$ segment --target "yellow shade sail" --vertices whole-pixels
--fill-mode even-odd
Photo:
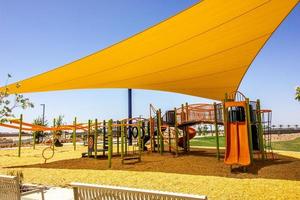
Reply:
[[[274,31],[299,1],[295,0],[233,0],[227,1],[203,0],[190,8],[146,30],[112,46],[88,56],[50,71],[19,82],[22,87],[16,87],[17,82],[8,86],[9,93],[22,93],[77,89],[100,88],[127,88],[157,90],[186,94],[219,100],[223,99],[225,93],[237,90],[244,75],[255,57]]]

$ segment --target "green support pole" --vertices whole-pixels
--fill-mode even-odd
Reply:
[[[160,153],[162,156],[164,149],[164,143],[162,134],[161,129],[161,111],[159,108],[158,117],[158,122],[159,126],[157,127],[159,128],[158,131],[160,146],[159,144],[160,148]]]
[[[119,138],[120,132],[120,128],[118,125],[116,129],[117,131],[117,136],[116,134],[117,138],[117,155],[119,155]],[[117,121],[117,124],[120,125],[120,123],[121,122]]]
[[[111,168],[112,164],[112,156],[113,150],[112,135],[112,125],[113,121],[111,118],[108,123],[108,167]]]
[[[189,127],[186,127],[186,136],[187,140],[186,138],[187,142],[187,151],[189,152],[190,151],[190,147],[189,134]],[[186,105],[186,121],[189,121],[189,116],[188,103],[186,103],[185,107]]]
[[[249,139],[249,146],[250,154],[251,164],[253,161],[253,151],[252,136],[251,124],[250,115],[249,103],[249,99],[247,97],[246,100],[246,114],[248,127]]]
[[[219,133],[218,128],[217,113],[217,105],[214,101],[214,122],[215,128],[216,140],[216,144],[217,154],[216,156],[218,160],[220,160],[220,156],[219,141]]]
[[[226,137],[227,139],[227,133],[228,135],[227,131],[227,127],[228,121],[227,116],[228,118],[228,112],[227,114],[228,109],[226,108],[225,107],[225,103],[227,100],[227,95],[226,93],[225,98],[222,105],[223,107],[223,124],[224,128],[225,144],[225,152],[227,148],[228,143],[227,145],[227,141]]]
[[[55,142],[54,141],[56,136],[56,132],[57,131],[53,130],[52,135],[53,140],[52,143],[53,149],[55,145],[54,144]],[[54,117],[53,122],[53,128],[56,128],[56,120]]]
[[[99,120],[95,119],[95,126],[94,141],[94,157],[97,158],[97,151],[98,145],[97,147],[98,132],[98,121]]]
[[[88,120],[88,131],[87,136],[88,150],[89,148],[89,137],[91,134],[91,120]],[[88,157],[92,156],[92,154],[89,150],[88,153]]]
[[[178,156],[178,142],[179,140],[178,135],[179,131],[177,125],[177,110],[178,109],[174,108],[175,121],[174,124],[175,132],[175,136],[176,150],[176,156]]]
[[[141,136],[141,121],[138,121],[137,127],[138,131],[138,149],[139,157],[139,161],[141,161],[141,152],[142,154],[141,148],[142,144],[141,141],[142,143],[141,139],[142,141]]]
[[[73,138],[72,136],[73,142],[73,147],[75,152],[76,148],[76,138],[77,124],[77,118],[75,117],[73,124],[74,125],[73,132]]]
[[[261,114],[260,110],[261,110],[260,104],[260,100],[259,99],[257,100],[256,109],[257,120],[258,126],[258,131],[259,141],[260,149],[262,157],[262,160],[265,160],[264,142],[263,137],[263,130],[262,123]]]
[[[103,151],[103,158],[105,156],[106,146],[106,137],[107,133],[106,128],[106,122],[104,119],[103,124],[103,141],[102,139],[103,143],[102,147]]]
[[[159,111],[156,112],[157,121],[156,119],[157,127],[157,152],[161,151],[160,150],[160,138],[159,131],[160,133],[159,129],[160,131],[159,120]]]
[[[122,120],[121,133],[121,158],[123,163],[124,153],[124,147],[125,145],[124,146],[125,138],[125,133],[124,135],[125,131],[125,124],[124,126],[125,122],[123,121]]]
[[[186,142],[187,136],[186,136],[187,134],[185,126],[182,130],[183,130],[183,146],[185,153],[187,150],[187,140]],[[182,104],[181,107],[181,123],[187,122],[186,121],[186,116],[184,106],[184,104]]]
[[[18,157],[21,157],[21,152],[22,138],[22,130],[23,120],[23,116],[21,113],[20,117],[20,121],[19,132],[18,147]]]

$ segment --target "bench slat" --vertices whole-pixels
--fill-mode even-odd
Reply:
[[[164,192],[151,190],[147,190],[132,188],[112,186],[91,184],[75,183],[69,184],[73,187],[75,200],[120,200],[118,199],[127,200],[153,200],[157,199],[162,200],[198,200],[200,199],[205,200],[208,198],[204,195],[194,195],[177,193],[169,192]]]

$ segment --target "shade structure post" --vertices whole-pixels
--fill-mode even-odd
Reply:
[[[128,89],[128,122],[130,125],[128,127],[128,144],[131,145],[132,145],[132,127],[130,126],[132,123],[132,89]]]
[[[214,123],[215,129],[216,145],[217,152],[216,155],[217,159],[220,160],[220,156],[219,141],[219,133],[218,126],[217,111],[217,105],[215,101],[214,104]]]
[[[113,148],[112,133],[112,125],[113,121],[111,118],[108,123],[108,167],[111,168],[112,164],[112,160]]]
[[[97,143],[98,135],[98,119],[95,119],[95,122],[94,127],[95,125],[94,130],[95,128],[94,133],[94,157],[97,158],[97,151],[98,145],[97,147],[98,141]]]
[[[73,148],[75,152],[76,149],[76,141],[77,137],[76,139],[77,125],[77,117],[75,117],[73,123],[73,132],[72,136],[73,142]]]
[[[258,131],[259,143],[260,151],[262,156],[262,160],[265,160],[265,152],[264,147],[263,130],[261,114],[261,108],[260,101],[261,100],[257,99],[256,106],[256,111],[257,121]]]
[[[20,117],[19,131],[18,144],[18,157],[21,157],[21,153],[22,139],[22,132],[23,118],[23,114],[21,114]]]

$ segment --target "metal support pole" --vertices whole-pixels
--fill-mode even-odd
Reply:
[[[216,140],[216,144],[217,154],[216,156],[218,160],[220,160],[220,156],[219,141],[219,134],[218,127],[217,112],[217,105],[214,101],[214,122],[215,128]]]
[[[177,125],[177,110],[175,107],[174,110],[175,120],[174,124],[175,132],[175,136],[176,150],[176,156],[178,156],[178,139],[179,141],[178,137],[179,131]]]
[[[108,167],[111,168],[112,164],[112,158],[113,148],[112,133],[112,125],[113,121],[111,118],[108,123]]]
[[[253,161],[253,150],[252,135],[251,125],[250,114],[249,104],[249,100],[250,99],[246,98],[246,118],[248,126],[249,140],[249,146],[250,154],[251,164]]]
[[[18,146],[18,157],[21,157],[21,153],[22,139],[22,132],[23,118],[23,114],[21,114],[20,117],[19,133]]]
[[[87,136],[88,150],[88,157],[90,157],[92,153],[91,152],[90,150],[89,152],[89,147],[90,149],[89,144],[90,146],[89,142],[89,138],[91,134],[91,120],[88,120],[88,131]]]
[[[122,123],[121,128],[121,158],[123,163],[124,153],[124,144],[125,140],[124,142],[125,136],[125,124],[124,126],[125,122],[124,121],[120,122]]]
[[[118,156],[120,152],[119,151],[119,145],[120,141],[119,140],[121,128],[121,126],[117,126],[116,128],[117,132],[116,131],[117,135],[116,133],[117,141],[117,154]],[[120,125],[120,123],[121,122],[117,121],[117,124]]]
[[[94,135],[94,157],[97,158],[97,151],[98,145],[97,147],[98,132],[98,121],[99,120],[95,119],[95,127],[93,128],[95,128],[94,132],[95,130]]]
[[[189,134],[189,128],[187,125],[186,130],[186,138],[187,142],[186,140],[187,148],[188,153],[190,150],[190,143],[189,139],[190,141]],[[186,110],[186,120],[188,123],[189,119],[189,115],[188,104],[187,102],[185,106]]]
[[[52,138],[52,143],[53,149],[55,145],[54,146],[55,142],[54,140],[56,139],[56,131],[57,130],[53,130],[52,135],[53,140]],[[56,127],[56,120],[54,117],[53,122],[53,128],[55,129]]]
[[[138,134],[138,149],[139,161],[141,161],[142,146],[141,131],[141,121],[139,120],[137,124]]]
[[[103,141],[102,139],[103,143],[102,147],[103,153],[103,158],[105,156],[106,146],[107,148],[106,143],[106,133],[107,135],[106,130],[106,122],[104,119],[103,124]]]
[[[259,141],[260,151],[262,156],[262,160],[265,160],[265,155],[264,144],[263,135],[263,131],[261,115],[260,109],[261,110],[260,104],[260,100],[258,98],[256,105],[256,111],[258,127],[258,133]]]
[[[128,119],[129,119],[128,123],[131,124],[132,124],[132,119],[131,121],[132,117],[132,89],[128,89]],[[128,144],[131,145],[132,145],[132,129],[130,125],[128,128]]]
[[[160,154],[163,154],[164,148],[164,140],[163,135],[161,129],[161,111],[159,108],[158,115],[158,129],[159,143],[160,149],[159,147]]]
[[[73,138],[72,136],[73,142],[73,147],[75,151],[76,149],[76,138],[77,124],[77,118],[76,117],[74,118],[73,127],[74,125],[73,130]]]

